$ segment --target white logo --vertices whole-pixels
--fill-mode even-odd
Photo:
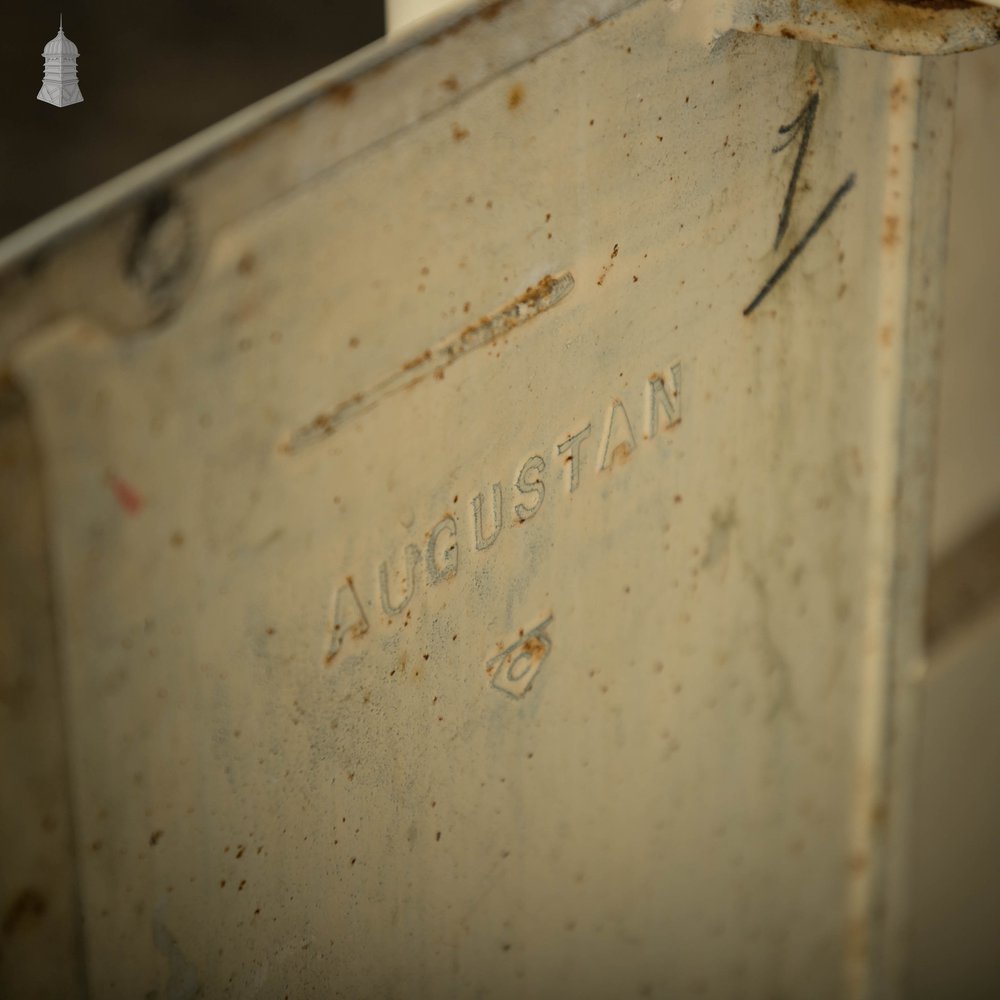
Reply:
[[[82,102],[83,98],[78,85],[76,63],[79,53],[77,46],[63,34],[62,18],[60,14],[60,23],[58,35],[46,44],[43,51],[44,67],[44,74],[42,86],[37,96],[38,100],[46,102],[58,107],[63,107]]]

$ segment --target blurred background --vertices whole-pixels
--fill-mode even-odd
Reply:
[[[384,0],[325,2],[321,0],[170,0],[158,3],[129,0],[58,0],[54,3],[7,5],[0,40],[0,237],[231,114],[366,45],[384,34]],[[58,32],[60,12],[65,33],[81,50],[78,66],[83,103],[59,109],[36,99],[43,75],[42,48]]]

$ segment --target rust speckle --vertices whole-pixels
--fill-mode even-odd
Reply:
[[[430,349],[426,350],[420,355],[406,362],[402,366],[402,370],[407,371],[419,366],[431,358],[431,354]]]
[[[531,655],[533,662],[538,663],[545,657],[547,650],[546,644],[536,635],[531,635],[523,644],[523,649]]]
[[[507,105],[509,109],[513,110],[517,108],[522,104],[524,97],[524,87],[519,83],[515,83],[510,89],[508,93]]]
[[[462,141],[470,135],[469,131],[457,123],[453,123],[452,128],[452,138],[457,142]]]
[[[334,86],[329,90],[327,95],[329,99],[339,104],[346,104],[353,98],[355,91],[355,87],[353,83],[349,82],[344,82]]]
[[[498,340],[540,313],[556,305],[571,291],[575,284],[572,274],[566,272],[555,276],[547,274],[535,285],[528,288],[499,311],[483,317],[444,342],[403,363],[398,370],[371,389],[356,394],[327,413],[320,413],[306,425],[295,431],[281,447],[284,452],[290,453],[310,442],[322,439],[346,421],[369,410],[390,394],[412,388],[432,374],[438,379],[444,378],[444,369],[471,351],[495,345]]]
[[[612,249],[609,262],[603,269],[597,281],[597,286],[603,286],[605,280],[613,265],[613,263],[619,252],[619,246],[616,242]]]
[[[464,31],[476,18],[487,22],[493,21],[511,0],[496,0],[496,1],[465,17],[445,28],[437,34],[426,39],[422,44],[432,46],[439,44],[444,38],[457,35]]]
[[[150,834],[149,841],[149,846],[156,846],[163,834],[163,830],[155,830]]]
[[[892,87],[889,94],[890,102],[890,107],[893,112],[900,110],[905,102],[905,89],[902,81],[897,81]]]
[[[459,88],[459,82],[454,75],[450,75],[445,79],[441,81],[441,86],[446,90],[450,92],[456,92]]]
[[[246,251],[239,259],[237,266],[238,272],[243,275],[248,275],[254,270],[256,263],[255,255],[250,251]]]
[[[891,215],[885,217],[884,221],[882,239],[882,245],[887,249],[893,249],[899,242],[900,238],[899,233],[900,221],[897,216]]]

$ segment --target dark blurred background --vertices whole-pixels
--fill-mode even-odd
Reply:
[[[51,3],[7,4],[0,34],[0,238],[68,200],[250,104],[366,45],[384,33],[383,0],[145,0],[55,0]],[[79,47],[78,74],[84,102],[61,109],[37,100],[43,73],[42,48],[58,32],[60,11],[66,36]]]

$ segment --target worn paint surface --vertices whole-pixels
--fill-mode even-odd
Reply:
[[[8,245],[0,317],[44,449],[90,987],[93,995],[232,996],[858,996],[893,993],[904,879],[888,862],[907,799],[908,667],[918,636],[929,370],[937,304],[927,276],[940,266],[951,66],[733,33],[706,47],[695,14],[659,3],[506,3],[346,69],[271,105],[267,128],[224,127],[173,161],[151,166],[62,245],[46,246],[41,229]]]

